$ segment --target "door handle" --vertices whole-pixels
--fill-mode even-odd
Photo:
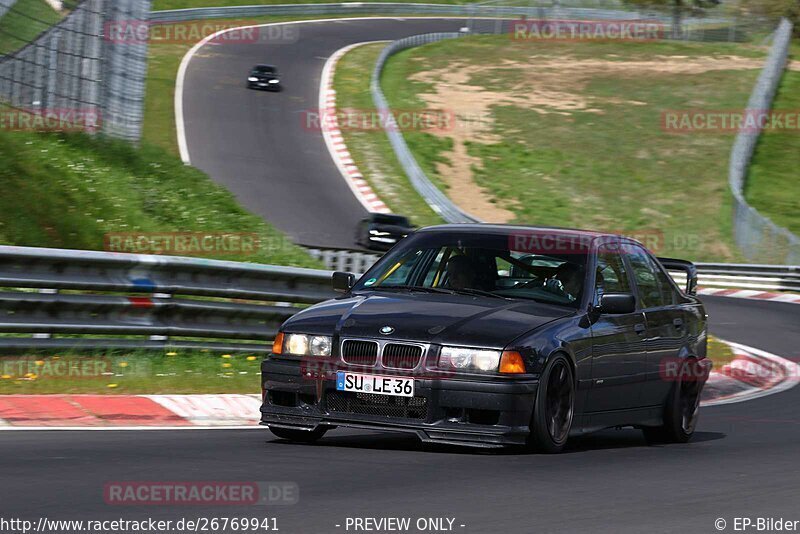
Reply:
[[[684,324],[684,323],[683,319],[677,318],[673,320],[673,324],[676,328],[680,329],[683,328]]]
[[[635,323],[634,329],[637,334],[642,334],[645,332],[646,328],[644,324],[640,323],[636,324]]]

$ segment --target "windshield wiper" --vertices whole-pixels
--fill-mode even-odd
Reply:
[[[497,298],[505,300],[513,300],[513,299],[487,291],[482,290],[473,288],[464,288],[458,289],[448,288],[447,291],[458,294],[464,294]]]
[[[483,296],[496,298],[506,300],[513,300],[513,299],[486,291],[472,288],[455,289],[451,288],[438,288],[423,286],[377,286],[362,289],[367,290],[385,290],[390,291],[421,292],[441,294],[463,294],[477,296]]]

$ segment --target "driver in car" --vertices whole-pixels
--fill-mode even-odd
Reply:
[[[583,283],[583,268],[577,264],[566,262],[557,268],[555,274],[545,282],[545,289],[557,293],[563,294],[572,302],[576,301],[580,296]]]
[[[475,287],[476,273],[473,267],[471,260],[465,256],[460,255],[452,257],[447,263],[446,269],[448,276],[448,284],[450,288],[458,290],[471,288]]]

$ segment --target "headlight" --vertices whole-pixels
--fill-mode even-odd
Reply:
[[[450,369],[486,372],[497,371],[500,363],[501,352],[493,350],[452,347],[442,347],[439,359],[439,367],[446,369]]]
[[[313,356],[326,357],[331,356],[332,338],[328,336],[317,336],[301,334],[287,334],[284,341],[285,353],[288,354],[302,356]]]
[[[258,78],[256,77],[249,77],[248,80],[250,82],[257,82],[258,80]]]
[[[279,80],[275,79],[272,79],[271,81],[270,79],[268,83],[274,84],[279,83]]]

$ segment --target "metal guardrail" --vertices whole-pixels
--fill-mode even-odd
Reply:
[[[297,305],[315,303],[334,296],[328,271],[177,257],[18,247],[0,247],[0,334],[0,348],[152,348],[175,347],[264,352],[282,322],[297,311]],[[54,339],[53,334],[74,334],[104,336],[139,336],[139,339],[121,338]],[[31,334],[35,337],[8,337],[8,334]],[[170,337],[189,338],[175,340]]]
[[[746,258],[787,263],[800,263],[800,238],[785,228],[780,227],[749,205],[744,196],[744,189],[751,160],[761,132],[757,128],[740,131],[737,135],[730,157],[729,174],[729,182],[733,197],[734,239]],[[747,104],[747,111],[755,116],[770,109],[787,62],[792,34],[792,23],[784,18],[774,34],[774,41],[768,57]]]
[[[381,74],[388,58],[402,50],[447,39],[457,38],[463,34],[457,33],[431,33],[398,40],[391,43],[382,50],[373,71],[370,89],[375,107],[381,117],[385,117],[384,128],[397,158],[413,186],[431,209],[449,223],[459,223],[482,222],[478,219],[462,210],[431,182],[414,157],[403,136],[397,127],[386,98],[380,87],[380,80]]]
[[[331,271],[180,257],[125,254],[89,251],[0,246],[0,350],[61,349],[155,349],[178,348],[264,353],[281,324],[304,305],[319,302],[336,296],[330,285]],[[800,266],[741,265],[697,263],[701,286],[800,291]],[[341,255],[357,253],[360,263],[350,262],[350,266],[360,265],[364,270],[378,255],[342,250],[337,258],[333,251],[318,251],[323,259],[347,267]]]

